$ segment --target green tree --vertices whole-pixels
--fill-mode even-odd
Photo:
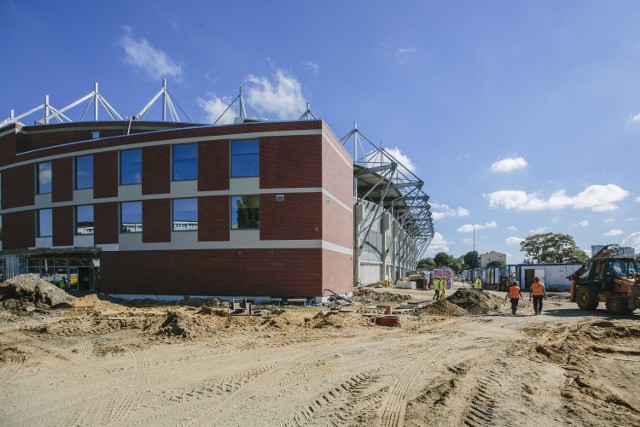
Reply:
[[[236,200],[238,229],[255,229],[259,227],[259,202],[258,195],[245,195]]]
[[[428,258],[421,259],[418,263],[417,269],[424,269],[435,268],[436,264],[433,258],[426,257]]]
[[[507,265],[502,261],[491,261],[485,266],[488,267],[498,267]]]
[[[567,234],[557,233],[545,233],[543,234],[536,234],[528,237],[521,242],[521,252],[525,252],[527,256],[534,263],[554,263],[577,262],[585,262],[588,258],[585,252],[578,248],[573,238]]]
[[[463,258],[464,260],[464,264],[466,264],[470,270],[474,268],[479,267],[479,264],[477,259],[478,257],[478,252],[476,251],[470,251],[465,254]]]
[[[434,263],[435,261],[436,266],[442,266],[451,268],[455,273],[459,272],[461,268],[461,264],[455,257],[444,252],[439,252],[441,253],[436,254],[434,258]]]

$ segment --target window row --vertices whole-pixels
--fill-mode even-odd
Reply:
[[[243,177],[259,177],[259,140],[233,140],[231,144],[230,169],[232,178]],[[172,181],[196,180],[198,175],[198,143],[172,145],[171,168]],[[119,179],[120,185],[142,184],[142,149],[120,150],[120,174]],[[77,190],[93,188],[93,155],[74,157],[74,188]],[[42,162],[37,164],[37,194],[52,193],[52,162]]]
[[[254,195],[230,196],[230,206],[231,214],[230,228],[234,230],[239,229],[259,229],[259,195]],[[198,198],[181,198],[172,200],[172,231],[193,231],[198,229]],[[120,233],[141,233],[143,228],[142,213],[142,201],[137,201],[120,203]],[[94,212],[93,205],[81,205],[74,208],[75,235],[89,235],[94,234]],[[52,209],[39,209],[37,213],[37,237],[52,237],[53,227]]]

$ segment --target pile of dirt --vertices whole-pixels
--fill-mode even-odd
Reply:
[[[197,336],[210,331],[206,320],[201,317],[194,317],[175,311],[169,311],[166,316],[157,333],[158,336],[177,337],[187,339],[192,339],[197,337]]]
[[[75,298],[64,291],[44,280],[35,274],[23,274],[14,277],[0,284],[0,302],[5,309],[12,310],[17,310],[32,311],[36,308],[67,307]]]
[[[426,305],[423,309],[420,309],[419,313],[422,314],[442,316],[452,317],[455,316],[463,316],[469,314],[467,310],[449,302],[445,300]]]
[[[502,305],[503,301],[501,298],[490,293],[470,288],[460,288],[452,295],[446,298],[447,301],[460,307],[466,310],[468,313],[477,315],[480,314],[484,314],[495,311],[498,311]]]
[[[404,295],[386,291],[384,292],[377,292],[373,291],[367,296],[362,299],[362,302],[402,302],[411,300],[413,298],[409,295]]]
[[[113,297],[109,297],[108,300],[116,304],[136,308],[159,307],[175,306],[180,307],[229,307],[229,302],[215,298],[197,298],[186,296],[183,299],[169,300],[146,298],[127,300]]]

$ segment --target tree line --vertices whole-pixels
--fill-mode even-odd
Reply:
[[[578,248],[574,240],[570,235],[559,233],[543,233],[529,236],[520,243],[520,251],[526,254],[523,263],[536,264],[561,263],[574,262],[585,263],[588,259],[588,255],[582,249]],[[481,267],[478,259],[479,255],[477,251],[469,251],[464,255],[456,257],[445,252],[439,252],[432,258],[425,258],[420,260],[418,264],[418,269],[430,269],[442,266],[451,268],[456,273],[461,271]],[[487,267],[504,265],[504,262],[490,262]]]

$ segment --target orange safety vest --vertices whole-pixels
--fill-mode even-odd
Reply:
[[[545,292],[544,293],[544,288],[543,284],[538,282],[534,282],[532,285],[531,290],[532,296],[543,296]]]
[[[512,299],[520,299],[520,289],[519,287],[514,285],[509,288],[509,298]]]

